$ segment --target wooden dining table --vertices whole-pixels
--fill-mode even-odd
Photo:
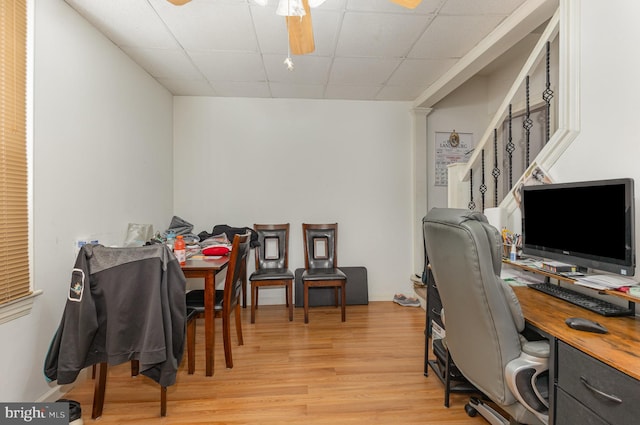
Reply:
[[[215,329],[214,325],[215,315],[215,278],[216,274],[225,269],[229,260],[229,256],[213,257],[194,256],[186,261],[186,265],[182,266],[182,270],[186,278],[204,278],[205,304],[205,334],[206,376],[212,376],[214,371],[214,355]]]

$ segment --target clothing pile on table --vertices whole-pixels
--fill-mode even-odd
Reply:
[[[232,227],[225,224],[221,225],[215,225],[213,228],[211,233],[204,231],[200,232],[198,236],[202,242],[212,238],[216,239],[221,237],[221,235],[225,235],[227,237],[228,241],[232,241],[234,236],[237,234],[244,234],[250,231],[250,247],[253,248],[260,245],[258,238],[258,234],[252,228],[246,227]]]
[[[204,249],[215,247],[227,247],[226,254],[231,248],[233,239],[236,234],[241,234],[250,233],[250,247],[253,248],[260,245],[258,239],[258,235],[252,228],[246,227],[234,227],[224,224],[214,226],[211,232],[203,231],[196,235],[193,232],[193,225],[180,217],[174,215],[168,228],[163,232],[159,232],[145,244],[148,245],[166,243],[172,246],[172,242],[177,236],[182,235],[186,245],[187,251],[187,259],[197,254],[204,253]],[[215,253],[209,255],[223,255]]]

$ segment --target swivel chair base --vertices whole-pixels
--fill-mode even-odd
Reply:
[[[465,410],[469,417],[475,417],[479,413],[483,417],[492,425],[510,425],[511,422],[505,418],[499,413],[487,404],[478,398],[472,397],[469,402],[465,406]]]

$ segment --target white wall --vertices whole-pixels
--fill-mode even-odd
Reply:
[[[488,97],[486,77],[474,77],[437,104],[427,119],[427,164],[428,178],[427,204],[428,210],[435,207],[447,207],[448,203],[447,186],[435,186],[435,174],[436,160],[435,156],[436,144],[436,133],[443,132],[449,133],[454,130],[459,133],[472,133],[474,146],[478,143],[485,130],[490,118],[487,108],[487,101]]]
[[[637,42],[640,38],[640,27],[634,23],[640,14],[640,2],[619,0],[605,3],[581,1],[580,89],[580,134],[565,154],[549,172],[556,181],[567,181],[622,177],[634,177],[636,182],[636,199],[640,189],[640,146],[638,132],[638,119],[640,115],[640,104],[637,97],[640,92],[640,81],[636,73],[640,66],[640,56],[633,53],[637,48]],[[608,17],[605,23],[601,20],[606,8]],[[597,32],[592,28],[600,28]]]
[[[636,73],[640,66],[640,56],[634,53],[637,49],[637,42],[640,38],[640,27],[635,23],[640,13],[640,2],[628,0],[618,0],[606,3],[574,0],[574,4],[579,5],[580,15],[580,133],[564,154],[548,172],[556,182],[562,182],[627,177],[635,178],[636,248],[640,250],[640,205],[639,201],[640,187],[640,146],[638,134],[638,118],[640,114],[640,104],[637,97],[640,92],[640,81]],[[589,203],[595,200],[588,200],[578,208],[589,208]],[[606,21],[601,18],[607,16]]]
[[[55,387],[46,383],[43,373],[44,356],[62,315],[74,260],[73,242],[76,237],[95,237],[107,244],[122,243],[129,220],[167,227],[172,213],[172,96],[62,1],[35,1],[35,47],[34,176],[33,269],[34,287],[45,292],[36,298],[31,314],[0,325],[0,340],[4,341],[0,355],[0,400],[4,402],[38,400],[50,394]]]
[[[193,224],[195,233],[205,230],[210,232],[216,223],[239,227],[251,227],[255,223],[276,223],[287,222],[291,223],[289,265],[292,270],[304,267],[301,226],[303,222],[339,222],[338,257],[341,266],[365,266],[368,271],[369,295],[371,300],[391,300],[396,291],[412,291],[408,276],[412,267],[411,111],[409,103],[306,100],[179,97],[174,99],[174,144],[175,148],[174,209],[176,214]],[[284,303],[284,293],[279,289],[272,292],[261,291],[261,303]],[[248,271],[253,270],[253,256]]]

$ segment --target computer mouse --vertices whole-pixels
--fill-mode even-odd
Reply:
[[[608,333],[608,330],[602,325],[597,322],[584,318],[576,317],[566,318],[565,322],[569,327],[578,330],[597,333]]]

